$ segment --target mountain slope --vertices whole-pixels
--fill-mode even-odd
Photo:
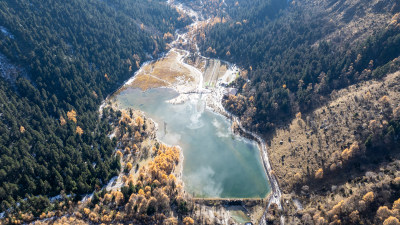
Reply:
[[[75,200],[80,199],[81,194],[90,192],[104,185],[111,177],[116,175],[120,167],[118,158],[112,156],[116,143],[106,136],[111,130],[112,121],[120,114],[107,110],[100,120],[97,111],[101,101],[134,73],[142,62],[156,56],[164,49],[163,33],[174,30],[188,23],[188,19],[183,17],[161,1],[146,1],[124,0],[109,2],[96,0],[42,1],[8,0],[0,2],[0,52],[8,59],[1,61],[3,67],[0,94],[0,125],[1,129],[0,152],[0,198],[2,211],[16,205],[14,202],[29,195],[58,195],[62,191],[68,194],[77,194]],[[37,203],[43,202],[34,213],[36,215],[49,205],[48,200],[27,198]]]
[[[283,209],[282,213],[289,224],[381,224],[400,220],[396,207],[399,191],[399,175],[397,171],[399,159],[399,103],[398,94],[400,43],[400,4],[395,1],[347,1],[335,0],[317,1],[309,0],[292,2],[278,13],[260,16],[260,22],[250,16],[231,15],[207,28],[198,35],[203,53],[215,57],[219,57],[238,64],[244,69],[239,79],[230,85],[238,89],[238,94],[226,96],[224,104],[228,110],[238,115],[247,128],[258,132],[265,137],[272,166],[283,192],[282,201]],[[279,217],[272,207],[266,218],[269,224],[279,224]],[[234,7],[244,7],[249,13],[261,5],[247,5],[235,0]]]
[[[267,132],[274,129],[274,124],[278,122],[294,116],[299,110],[303,112],[314,108],[323,102],[324,96],[333,90],[342,88],[362,80],[382,77],[384,73],[380,70],[373,71],[389,63],[398,56],[399,48],[399,27],[395,24],[389,24],[397,18],[398,3],[391,1],[375,1],[376,5],[357,2],[357,12],[365,8],[375,7],[384,4],[378,13],[368,9],[365,14],[358,17],[356,13],[347,23],[343,22],[343,14],[355,6],[347,3],[342,3],[343,8],[335,10],[331,8],[335,1],[325,2],[318,4],[312,0],[293,4],[289,6],[269,22],[264,20],[252,21],[250,16],[247,21],[228,20],[224,23],[219,23],[205,30],[204,38],[199,37],[202,42],[202,51],[211,56],[217,56],[237,63],[249,71],[235,85],[244,98],[238,98],[241,102],[236,103],[229,101],[226,105],[228,109],[241,116],[246,125],[262,132]],[[361,28],[354,29],[349,24],[354,23],[359,27],[366,26],[364,21],[370,21],[374,26],[370,27],[368,32],[363,32]],[[252,11],[258,5],[252,5],[247,11]],[[253,104],[249,100],[252,95],[255,100]],[[245,105],[237,109],[235,105]]]

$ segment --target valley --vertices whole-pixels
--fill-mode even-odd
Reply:
[[[42,2],[38,0],[4,0],[0,5],[0,224],[243,224],[247,223],[265,225],[305,224],[310,225],[371,224],[398,225],[400,218],[400,4],[397,0],[321,0],[288,1],[284,0],[103,0],[79,0]]]

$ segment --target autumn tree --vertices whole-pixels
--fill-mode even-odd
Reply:
[[[360,220],[359,211],[357,210],[353,211],[352,211],[349,216],[350,221],[354,224],[357,224]]]
[[[123,155],[119,149],[116,153],[116,155],[120,157],[121,159],[123,156]]]
[[[383,223],[383,225],[400,225],[400,223],[398,219],[396,217],[390,216],[390,217],[386,219]]]
[[[341,213],[343,204],[344,204],[344,200],[339,201],[336,205],[335,204],[329,212],[328,210],[328,215],[332,217],[336,215],[339,215]]]
[[[391,216],[392,213],[390,209],[386,206],[382,206],[378,208],[377,213],[378,218],[383,221],[384,220],[390,216]]]
[[[68,111],[67,114],[68,119],[76,123],[77,121],[76,117],[77,115],[75,110],[70,110],[72,111]]]
[[[165,33],[164,32],[163,38],[164,40],[169,41],[173,40],[173,35],[169,32]]]
[[[124,202],[124,197],[122,193],[122,192],[119,191],[115,191],[112,193],[115,201],[115,203],[118,207],[120,205]]]
[[[60,120],[59,118],[60,122],[60,125],[63,126],[66,124],[66,121],[63,116],[60,116]]]
[[[315,178],[318,179],[322,179],[323,177],[323,170],[324,169],[320,168],[316,171],[315,176]]]
[[[374,201],[374,194],[373,192],[369,192],[365,194],[362,198],[366,203],[370,203]]]
[[[140,141],[141,137],[140,133],[137,131],[136,130],[134,137],[136,141]]]
[[[131,162],[128,162],[126,165],[126,170],[129,171],[131,170],[133,166]]]
[[[385,106],[388,106],[390,103],[390,98],[386,95],[382,97],[379,99],[379,102]]]
[[[183,224],[188,225],[193,225],[194,224],[194,220],[190,217],[185,217],[183,220]]]
[[[178,220],[176,218],[172,217],[169,218],[164,221],[165,223],[165,225],[178,225]]]
[[[302,175],[300,173],[296,173],[294,176],[294,179],[296,183],[303,181],[302,180]]]
[[[79,126],[76,127],[76,132],[78,135],[82,135],[83,133],[83,129]]]
[[[393,207],[391,208],[394,210],[400,210],[400,198],[398,199],[393,203]]]
[[[137,126],[139,127],[143,126],[144,122],[143,118],[139,116],[138,116],[135,121]]]

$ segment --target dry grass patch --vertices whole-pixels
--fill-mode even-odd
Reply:
[[[135,88],[139,88],[143,91],[145,91],[152,88],[162,87],[169,86],[167,85],[169,84],[164,81],[148,75],[144,74],[138,74],[136,78],[130,85],[130,86]]]
[[[167,56],[157,61],[147,65],[143,67],[142,71],[136,75],[135,79],[130,86],[140,88],[144,91],[151,88],[164,87],[183,81],[186,82],[193,82],[194,80],[189,69],[186,68],[182,63],[178,61],[179,57],[178,52],[170,52]]]
[[[190,75],[190,71],[185,67],[178,60],[178,53],[174,52],[171,52],[168,56],[152,64],[152,68],[151,75],[155,76],[170,83],[174,83],[176,82],[178,77],[183,77],[185,81],[193,81],[193,79]]]
[[[359,85],[354,85],[336,92],[331,96],[333,101],[309,114],[296,118],[286,127],[282,127],[277,129],[275,134],[268,146],[271,163],[274,170],[283,190],[288,191],[292,190],[293,186],[297,183],[311,179],[312,180],[319,169],[323,168],[323,174],[332,173],[341,168],[349,161],[359,156],[365,149],[364,143],[366,138],[371,134],[381,132],[393,116],[394,109],[400,104],[400,97],[398,89],[400,86],[400,72],[388,75],[383,81],[371,81],[365,82]],[[387,104],[384,99],[389,99]]]

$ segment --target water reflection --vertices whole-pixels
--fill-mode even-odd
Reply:
[[[170,89],[163,88],[151,89],[145,92],[136,89],[128,88],[120,93],[116,98],[121,108],[132,107],[142,110],[159,125],[157,136],[160,140],[170,145],[178,145],[182,147],[184,155],[183,176],[186,191],[197,197],[245,198],[260,197],[265,197],[269,190],[269,185],[260,160],[259,151],[255,143],[237,137],[232,134],[229,121],[223,117],[205,109],[205,102],[200,98],[190,100],[183,104],[173,105],[165,102],[177,96],[176,92]]]

